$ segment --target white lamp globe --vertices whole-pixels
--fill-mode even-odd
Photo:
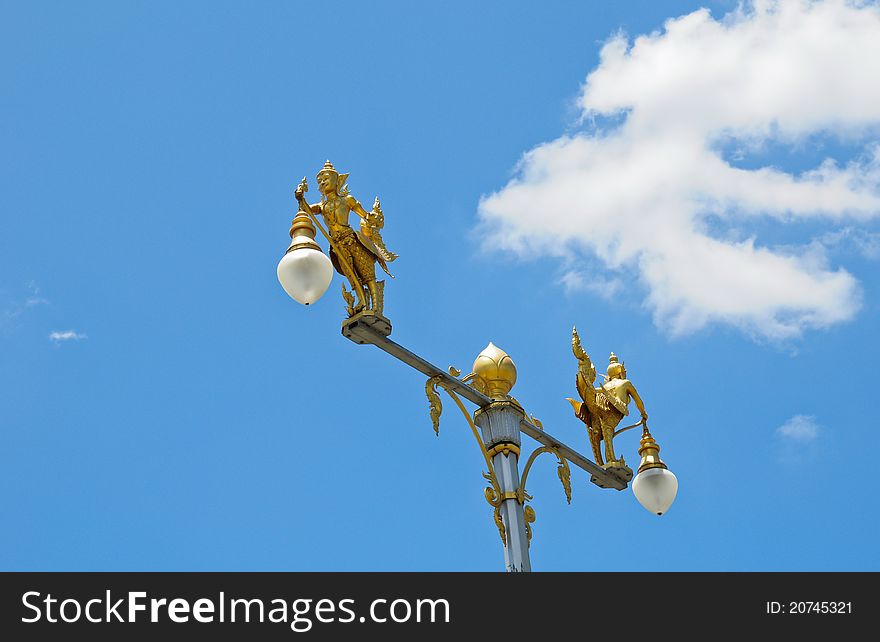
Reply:
[[[296,301],[307,306],[318,300],[327,290],[331,282],[334,270],[330,260],[322,251],[302,246],[293,249],[285,254],[280,261],[277,268],[278,279],[287,294]]]
[[[676,476],[666,468],[655,467],[645,470],[637,475],[632,483],[632,490],[640,504],[646,509],[654,514],[661,515],[667,511],[677,495],[678,483]]]

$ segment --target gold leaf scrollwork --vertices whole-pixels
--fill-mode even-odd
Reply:
[[[524,506],[524,513],[527,535],[530,543],[532,532],[530,525],[536,518],[534,508],[525,504],[533,498],[526,492],[526,482],[532,465],[537,457],[543,453],[553,453],[558,459],[557,474],[563,486],[567,501],[570,505],[571,499],[571,471],[567,460],[561,455],[556,447],[548,446],[542,446],[533,451],[526,463],[520,483],[516,493],[517,501]]]
[[[531,524],[536,521],[536,514],[534,510],[531,506],[525,506],[524,511],[524,518],[526,530],[527,538],[530,547],[532,537],[532,531]]]
[[[492,484],[484,489],[484,494],[487,501],[494,508],[493,517],[503,543],[506,547],[508,543],[506,529],[501,516],[500,510],[502,503],[499,484],[493,470],[491,473],[483,473],[483,477]]]
[[[506,546],[508,545],[506,530],[505,526],[502,519],[500,511],[500,506],[495,507],[493,515],[494,521],[498,529],[503,545]]]
[[[561,455],[556,447],[548,446],[543,446],[533,451],[526,463],[517,493],[517,497],[520,503],[524,503],[533,498],[526,492],[526,482],[532,465],[537,457],[543,453],[551,453],[555,455],[558,461],[557,474],[563,486],[567,501],[570,505],[571,499],[571,487],[570,478],[571,474],[569,465],[566,459]]]
[[[429,409],[434,431],[437,436],[439,436],[439,421],[442,411],[442,404],[440,396],[435,388],[442,379],[439,375],[428,380],[425,388],[429,403]]]
[[[497,480],[493,478],[493,475],[489,473],[483,473],[483,477],[492,484],[492,485],[485,488],[484,493],[487,502],[494,507],[500,506],[501,502],[499,493],[496,489],[497,484]]]
[[[559,464],[557,468],[557,474],[563,486],[568,505],[571,503],[571,484],[570,480],[571,476],[571,472],[567,460],[559,455],[557,451],[557,456],[559,459]]]

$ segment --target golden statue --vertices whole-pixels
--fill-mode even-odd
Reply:
[[[575,327],[572,334],[572,351],[578,362],[578,369],[576,377],[576,387],[582,401],[578,402],[571,398],[567,399],[571,404],[577,417],[586,425],[595,460],[599,464],[606,468],[626,467],[624,458],[616,459],[613,447],[615,431],[622,418],[628,414],[628,407],[630,398],[634,401],[641,415],[643,425],[648,419],[643,403],[634,386],[628,379],[624,364],[620,362],[615,354],[611,353],[607,370],[606,383],[594,388],[593,384],[596,379],[596,369],[581,344]],[[605,441],[605,464],[603,461],[599,441]]]
[[[294,192],[301,210],[313,215],[322,214],[330,234],[321,227],[330,244],[330,258],[336,271],[346,277],[353,291],[353,297],[343,285],[343,296],[346,300],[349,317],[363,311],[370,311],[382,316],[384,304],[384,280],[376,281],[375,265],[376,261],[388,275],[393,277],[386,264],[399,257],[386,249],[380,231],[384,226],[384,216],[377,196],[371,211],[367,212],[358,200],[349,193],[346,183],[349,174],[339,174],[328,159],[315,178],[323,198],[320,203],[309,205],[303,196],[308,189],[305,177]],[[352,211],[361,217],[359,231],[354,231],[349,224],[349,216]]]

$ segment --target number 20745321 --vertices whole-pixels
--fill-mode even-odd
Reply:
[[[852,602],[834,601],[794,601],[788,602],[768,601],[766,604],[766,613],[771,615],[778,614],[827,614],[831,615],[840,614],[851,614],[853,610]]]

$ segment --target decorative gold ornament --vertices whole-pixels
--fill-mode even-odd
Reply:
[[[302,211],[308,215],[328,240],[330,247],[330,258],[337,272],[346,277],[352,289],[351,294],[343,285],[343,294],[349,319],[364,311],[382,317],[384,308],[384,282],[376,279],[375,266],[377,262],[388,275],[393,277],[386,264],[399,257],[387,249],[379,231],[384,227],[384,216],[377,196],[372,209],[369,213],[349,191],[346,184],[349,174],[340,174],[328,160],[317,174],[316,178],[322,197],[321,202],[309,205],[304,198],[308,189],[307,181],[304,177],[294,193]],[[356,233],[348,224],[351,211],[361,217],[360,228]],[[316,217],[320,213],[327,225],[326,230]]]
[[[524,504],[533,498],[526,492],[526,483],[531,467],[535,460],[540,454],[547,453],[551,453],[555,455],[558,461],[557,474],[563,486],[568,505],[571,503],[571,485],[570,481],[571,473],[568,462],[559,452],[557,448],[553,447],[544,446],[538,448],[532,452],[524,468],[519,487],[516,492],[516,497],[520,504]]]
[[[286,252],[287,253],[304,247],[320,251],[322,250],[315,240],[316,233],[316,229],[311,220],[311,217],[304,211],[300,209],[292,222],[289,233],[291,238],[291,242]]]
[[[596,381],[596,368],[582,346],[576,328],[572,330],[572,351],[578,362],[576,385],[581,401],[568,398],[576,415],[587,427],[590,442],[596,462],[606,468],[628,468],[623,457],[616,458],[613,443],[614,435],[647,421],[647,415],[643,403],[634,386],[627,378],[625,365],[619,362],[617,355],[611,353],[607,370],[607,381],[595,388],[591,385]],[[639,424],[615,431],[622,418],[628,414],[628,407],[630,399],[634,401],[643,418]],[[600,444],[604,440],[606,461],[603,462]]]
[[[531,524],[536,521],[536,514],[534,510],[531,506],[524,506],[524,519],[526,531],[527,539],[529,546],[532,538],[532,531]]]
[[[512,453],[518,457],[520,454],[520,448],[515,444],[507,442],[502,442],[497,444],[486,452],[491,458],[500,453],[507,457]]]
[[[533,508],[526,504],[534,498],[526,490],[526,482],[533,463],[541,453],[553,453],[558,459],[557,474],[563,486],[567,502],[571,504],[571,472],[568,462],[555,447],[542,446],[532,452],[524,468],[518,489],[513,495],[518,502],[524,506],[524,513],[526,525],[527,537],[530,544],[532,536],[532,530],[530,524],[536,520],[536,514]]]
[[[474,362],[472,373],[474,377],[479,383],[478,390],[493,398],[506,398],[516,381],[517,372],[515,364],[508,354],[490,342],[486,348],[479,354]]]
[[[493,520],[499,532],[500,537],[504,546],[507,546],[508,542],[506,529],[500,511],[504,498],[500,492],[500,488],[493,469],[490,473],[483,473],[483,477],[492,484],[484,489],[484,495],[486,500],[493,508]]]
[[[432,423],[435,434],[439,437],[439,420],[442,413],[442,402],[440,397],[436,390],[436,386],[441,383],[442,377],[439,376],[428,379],[426,383],[426,392],[429,403],[429,410]]]
[[[655,440],[648,429],[647,424],[644,424],[643,434],[640,440],[640,446],[638,452],[641,457],[640,465],[638,469],[639,474],[649,469],[656,468],[667,469],[666,464],[662,462],[659,456],[660,447]]]

